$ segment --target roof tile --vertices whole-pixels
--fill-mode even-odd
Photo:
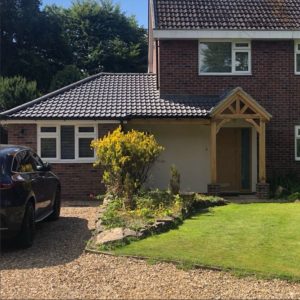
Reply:
[[[13,109],[2,113],[1,117],[12,119],[72,119],[76,118],[83,119],[116,119],[174,117],[204,117],[208,116],[213,107],[219,102],[220,96],[195,96],[161,95],[156,87],[156,75],[152,74],[123,74],[101,73],[74,84]]]
[[[155,5],[156,29],[168,30],[175,29],[223,29],[231,30],[235,29],[242,30],[293,30],[300,29],[300,0],[154,0]]]

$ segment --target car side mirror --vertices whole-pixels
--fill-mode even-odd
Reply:
[[[47,162],[45,163],[41,166],[37,166],[37,170],[39,171],[48,172],[46,171],[51,171],[51,165]]]

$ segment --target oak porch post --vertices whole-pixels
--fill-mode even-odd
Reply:
[[[260,121],[259,138],[259,181],[256,188],[256,193],[258,198],[263,199],[268,199],[269,197],[269,189],[270,191],[269,185],[266,181],[266,124],[265,120],[261,119]]]

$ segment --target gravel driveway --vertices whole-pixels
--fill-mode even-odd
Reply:
[[[192,298],[242,298],[265,299],[270,298],[277,299],[281,298],[285,299],[289,298],[300,299],[300,284],[290,284],[280,280],[268,281],[256,280],[252,278],[239,279],[226,273],[214,271],[201,270],[187,271],[179,270],[171,264],[162,264],[150,265],[146,262],[137,260],[84,253],[85,242],[90,238],[90,229],[93,227],[96,213],[96,207],[67,207],[62,209],[62,218],[56,222],[39,224],[36,239],[34,246],[30,249],[24,250],[18,250],[13,247],[3,246],[0,261],[0,299],[23,299],[42,299],[61,298],[65,299],[126,298],[136,299],[149,298],[154,299],[171,298],[175,299]]]

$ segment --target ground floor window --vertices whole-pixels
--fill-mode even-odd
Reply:
[[[73,161],[77,160],[90,162],[94,160],[95,154],[90,145],[92,141],[97,138],[97,126],[93,125],[38,125],[38,152],[41,158],[49,160],[56,160]]]

